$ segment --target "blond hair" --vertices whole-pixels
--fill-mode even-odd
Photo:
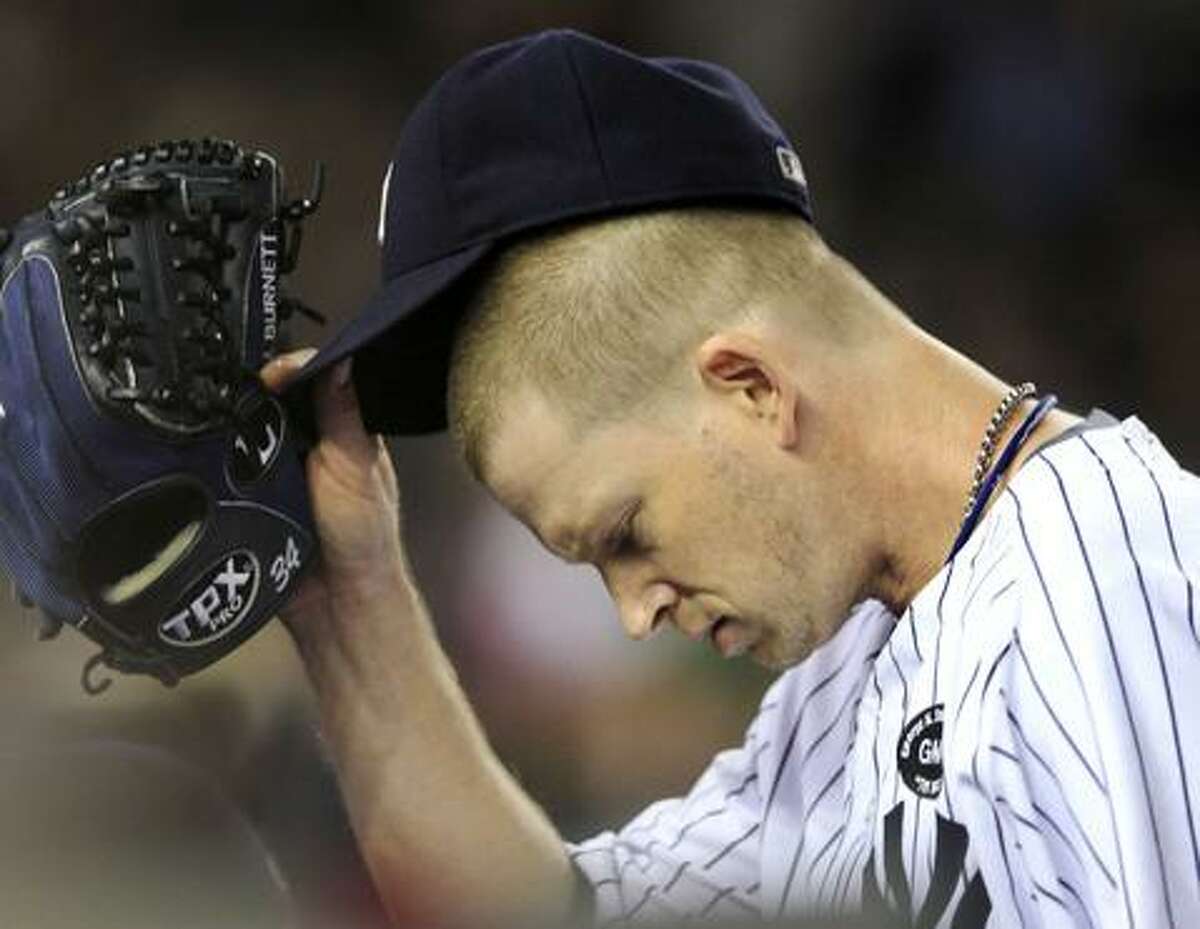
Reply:
[[[813,228],[797,215],[776,211],[723,208],[707,206],[639,213],[560,227],[512,244],[498,257],[472,293],[451,355],[448,406],[451,435],[474,473],[483,478],[487,445],[505,409],[504,401],[522,387],[531,387],[562,409],[568,422],[579,428],[623,417],[662,397],[683,380],[688,355],[711,333],[752,313],[773,295],[807,293],[813,310],[835,329],[843,323],[811,290],[827,251]]]

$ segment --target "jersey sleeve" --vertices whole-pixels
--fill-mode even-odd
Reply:
[[[1200,926],[1200,713],[1200,642],[1197,638],[1194,589],[1200,564],[1200,486],[1143,436],[1128,426],[1067,444],[1035,465],[1040,488],[1027,480],[1017,504],[1024,570],[1011,636],[992,659],[979,711],[978,740],[967,772],[978,801],[967,811],[969,832],[994,905],[993,917],[999,925],[1104,927]]]
[[[719,753],[686,796],[655,802],[619,831],[606,831],[583,842],[566,844],[571,861],[593,889],[597,925],[609,925],[635,921],[694,918],[752,918],[758,915],[762,797],[759,765],[768,745],[763,735],[777,710],[771,688],[740,747]]]

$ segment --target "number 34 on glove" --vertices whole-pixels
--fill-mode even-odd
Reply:
[[[285,202],[281,169],[271,154],[208,138],[142,147],[103,162],[0,237],[0,558],[23,602],[41,608],[43,638],[71,625],[102,647],[83,669],[84,689],[98,693],[109,681],[95,678],[99,666],[152,675],[168,685],[224,656],[261,627],[285,602],[317,552],[303,466],[304,446],[281,403],[265,390],[256,371],[284,346],[284,324],[296,313],[320,317],[284,292],[281,279],[296,267],[302,221],[318,205],[323,177],[319,164],[309,197]]]

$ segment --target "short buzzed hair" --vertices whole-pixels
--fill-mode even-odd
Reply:
[[[504,401],[522,387],[531,387],[555,403],[575,429],[615,421],[666,395],[686,374],[685,359],[704,339],[724,326],[752,316],[770,295],[805,293],[812,295],[813,310],[835,329],[841,315],[825,306],[810,286],[828,252],[813,227],[797,215],[775,210],[704,206],[639,213],[558,227],[512,244],[499,255],[471,293],[451,358],[448,406],[451,434],[474,475],[483,479],[486,451],[502,412]]]

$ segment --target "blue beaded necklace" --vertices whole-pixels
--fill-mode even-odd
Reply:
[[[1050,394],[1041,398],[1010,439],[994,464],[973,493],[971,504],[966,514],[956,539],[946,559],[946,563],[950,562],[970,537],[982,514],[994,489],[1028,438],[1045,417],[1057,404],[1057,396]]]

